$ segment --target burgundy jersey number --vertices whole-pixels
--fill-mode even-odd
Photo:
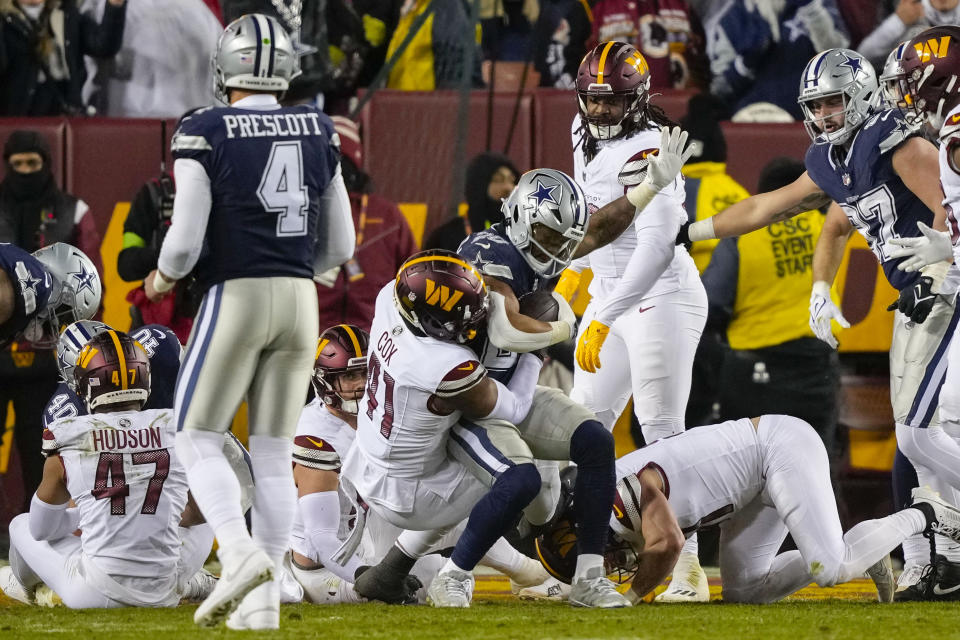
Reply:
[[[123,465],[123,453],[101,453],[97,467],[92,495],[97,500],[110,498],[111,515],[125,516],[125,502],[130,490],[126,482]],[[132,465],[155,464],[155,471],[149,482],[144,501],[140,511],[141,514],[155,514],[162,492],[163,485],[169,473],[170,457],[167,449],[155,450],[130,454]]]
[[[366,414],[368,419],[374,420],[373,414],[379,405],[377,394],[382,376],[384,388],[383,415],[380,424],[380,434],[388,440],[392,431],[394,416],[394,407],[393,396],[395,385],[395,379],[388,373],[382,370],[381,364],[374,354],[370,354],[368,362],[367,390],[368,398]]]

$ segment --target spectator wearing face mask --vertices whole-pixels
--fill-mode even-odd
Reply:
[[[99,23],[90,15],[80,13],[76,0],[0,0],[0,116],[48,116],[83,113],[85,108],[80,94],[87,76],[83,56],[106,58],[116,55],[122,44],[126,8],[124,0],[107,0]]]
[[[439,248],[456,251],[462,241],[471,233],[482,230],[502,220],[501,201],[513,191],[520,173],[509,158],[504,155],[493,152],[484,152],[474,157],[467,166],[464,193],[468,208],[466,217],[458,216],[446,222],[437,228],[429,235],[424,243],[424,249],[432,249]]]

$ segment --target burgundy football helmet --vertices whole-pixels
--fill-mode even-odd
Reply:
[[[903,73],[903,101],[907,109],[918,119],[926,119],[932,127],[939,130],[949,112],[960,103],[960,26],[943,25],[927,29],[909,41],[901,62]]]
[[[138,402],[141,408],[150,395],[150,364],[145,348],[125,333],[111,329],[92,338],[79,352],[74,372],[77,393],[84,401],[91,414],[99,408],[130,402]]]
[[[340,382],[341,375],[359,372],[366,378],[369,341],[369,334],[358,327],[341,323],[327,329],[319,336],[312,381],[314,389],[318,397],[327,405],[335,409],[354,415],[358,412],[358,403],[363,394],[363,386],[356,391],[344,391]]]
[[[471,265],[455,253],[447,250],[434,249],[414,254],[399,269],[394,288],[394,299],[400,314],[408,323],[428,336],[447,342],[464,343],[474,338],[486,319],[488,299],[486,286],[479,272]]]
[[[578,70],[576,86],[580,116],[591,136],[596,139],[612,139],[635,130],[645,118],[649,99],[650,76],[649,67],[643,55],[632,46],[622,42],[609,41],[599,44],[583,58]],[[622,116],[614,121],[608,116],[588,114],[587,97],[609,97],[622,107]]]

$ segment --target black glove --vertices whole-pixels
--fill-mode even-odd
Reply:
[[[923,323],[929,314],[938,296],[932,291],[933,279],[928,276],[921,276],[913,286],[902,290],[897,301],[887,307],[887,311],[898,310],[905,315],[912,321],[918,324]]]
[[[692,244],[690,240],[688,230],[690,225],[689,221],[683,223],[679,230],[675,241],[675,245],[684,245],[688,247]]]

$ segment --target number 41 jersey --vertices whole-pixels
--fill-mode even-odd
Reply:
[[[99,413],[54,421],[43,433],[43,452],[48,456],[59,454],[64,466],[68,491],[79,509],[82,549],[101,571],[111,575],[148,578],[173,576],[175,580],[180,551],[179,523],[187,498],[186,473],[174,454],[175,424],[170,410],[147,410],[136,412]]]
[[[174,159],[193,159],[201,164],[209,177],[212,203],[202,250],[196,266],[196,274],[202,291],[224,280],[248,277],[290,276],[312,278],[315,243],[328,237],[322,227],[328,222],[320,219],[320,198],[336,173],[339,162],[339,141],[330,118],[312,106],[280,107],[276,102],[251,108],[213,107],[200,110],[183,119],[171,143]]]

